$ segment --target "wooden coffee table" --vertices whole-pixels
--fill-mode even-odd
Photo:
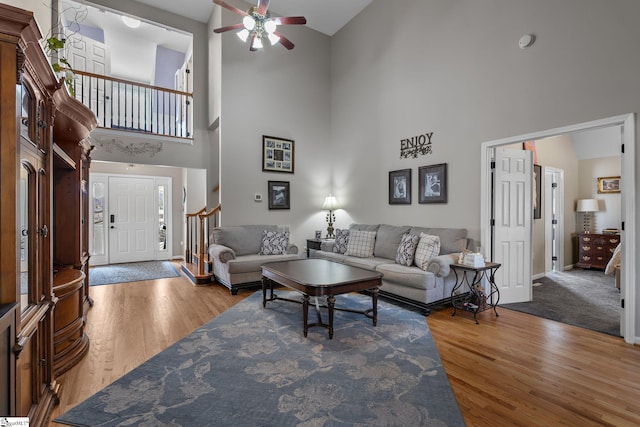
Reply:
[[[266,307],[267,301],[273,301],[278,299],[300,303],[300,301],[278,297],[274,292],[273,283],[279,284],[303,294],[303,319],[304,335],[306,338],[309,327],[319,326],[327,328],[329,332],[329,339],[333,338],[333,327],[334,309],[362,314],[372,319],[374,327],[377,323],[377,305],[378,289],[382,284],[381,279],[383,275],[373,271],[321,259],[301,259],[297,260],[269,263],[262,266],[263,307]],[[335,307],[335,295],[365,290],[371,291],[372,301],[372,308],[364,311],[359,311]],[[317,318],[317,323],[308,323],[308,316],[309,300],[312,295],[315,299]],[[317,297],[326,296],[328,312],[328,323],[323,323]],[[266,297],[269,289],[269,298]]]

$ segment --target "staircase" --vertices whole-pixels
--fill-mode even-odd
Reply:
[[[208,212],[205,207],[196,212],[186,214],[186,227],[187,245],[185,251],[185,260],[181,265],[181,269],[195,285],[200,285],[209,284],[213,278],[213,262],[208,255],[209,237],[213,228],[219,225],[221,206],[220,204]]]

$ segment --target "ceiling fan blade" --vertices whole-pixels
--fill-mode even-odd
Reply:
[[[279,43],[284,47],[289,50],[293,49],[294,48],[294,44],[288,39],[278,31],[275,31],[274,34],[280,38]]]
[[[248,14],[247,12],[235,7],[230,5],[224,1],[222,0],[213,0],[213,3],[225,8],[229,10],[242,16],[247,16]]]
[[[238,24],[236,24],[228,26],[218,28],[213,30],[215,34],[216,33],[222,33],[227,31],[240,29],[244,28],[244,24],[240,23]]]
[[[265,16],[270,2],[270,0],[260,0],[258,1],[257,10],[257,14],[263,16]]]
[[[299,24],[303,25],[307,22],[305,17],[303,16],[295,16],[291,17],[274,17],[273,20],[279,25],[284,25]]]

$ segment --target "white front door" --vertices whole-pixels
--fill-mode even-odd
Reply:
[[[533,172],[532,163],[532,152],[525,150],[509,150],[496,147],[493,191],[494,197],[493,260],[503,265],[496,272],[495,280],[500,292],[500,303],[507,303],[531,301],[532,297],[531,277],[532,265],[532,256],[531,252],[533,208],[532,193]]]
[[[157,246],[158,228],[155,219],[155,213],[154,182],[153,178],[116,177],[112,176],[109,179],[109,215],[108,219],[109,235],[109,263],[115,263],[154,260]]]

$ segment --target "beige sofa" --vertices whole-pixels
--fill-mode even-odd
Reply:
[[[396,226],[385,224],[351,224],[348,230],[376,231],[376,236],[373,257],[356,257],[333,252],[335,241],[326,241],[322,243],[321,250],[311,251],[311,257],[327,259],[380,272],[384,275],[382,280],[383,284],[379,294],[419,307],[427,314],[429,306],[448,301],[455,283],[455,275],[449,266],[458,260],[459,253],[471,246],[471,242],[467,237],[467,230],[454,228],[434,228],[411,226]],[[408,266],[397,264],[395,258],[402,236],[407,233],[413,234],[418,236],[422,233],[438,236],[440,240],[440,254],[431,260],[425,270],[414,265]]]
[[[228,287],[233,295],[237,294],[238,290],[258,287],[261,283],[262,274],[261,265],[271,262],[290,260],[299,258],[297,245],[291,243],[287,245],[285,253],[264,255],[260,254],[263,243],[263,234],[265,230],[270,232],[287,231],[286,229],[275,225],[243,225],[239,226],[226,226],[214,228],[210,240],[211,244],[208,249],[213,265],[214,278],[220,283]]]

